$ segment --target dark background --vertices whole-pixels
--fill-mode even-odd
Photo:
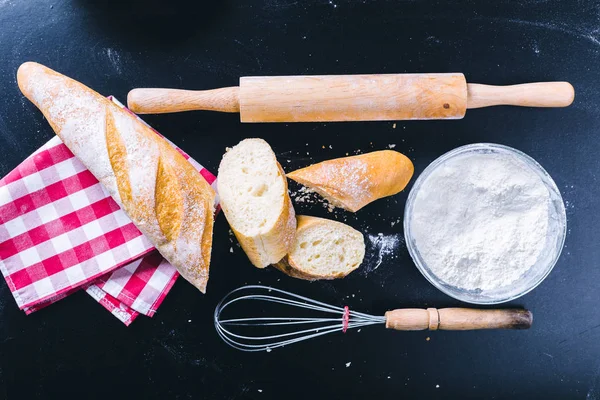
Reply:
[[[403,244],[374,271],[375,258],[370,240],[365,266],[342,281],[311,283],[293,280],[272,269],[254,269],[230,237],[223,215],[216,220],[209,292],[204,296],[180,279],[154,318],[139,317],[128,329],[85,294],[81,292],[28,317],[18,310],[5,283],[0,281],[0,398],[15,399],[83,398],[180,399],[271,398],[559,398],[600,399],[599,225],[598,188],[599,153],[600,1],[513,0],[488,1],[316,0],[162,1],[0,0],[0,175],[4,175],[54,135],[39,111],[19,93],[14,75],[21,62],[35,60],[83,82],[104,95],[112,94],[122,101],[133,87],[171,87],[198,89],[235,85],[241,75],[425,72],[464,72],[469,82],[500,84],[558,80],[570,81],[576,89],[575,103],[567,109],[532,109],[500,107],[469,111],[461,121],[384,122],[309,124],[240,124],[237,115],[198,112],[146,117],[148,122],[215,173],[223,151],[245,137],[260,137],[269,141],[286,171],[329,158],[384,148],[391,144],[414,160],[416,177],[433,159],[458,146],[478,142],[493,142],[513,146],[537,159],[555,179],[567,205],[568,235],[563,255],[551,275],[534,291],[512,303],[532,310],[536,319],[530,331],[428,332],[398,333],[376,326],[323,338],[267,353],[249,354],[231,349],[218,338],[212,323],[213,308],[226,292],[243,284],[260,282],[378,315],[398,306],[463,306],[432,287],[415,268]],[[407,191],[379,201],[354,215],[341,212],[330,214],[319,204],[296,205],[297,212],[341,219],[367,234],[403,235],[401,220]]]

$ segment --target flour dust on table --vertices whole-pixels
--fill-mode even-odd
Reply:
[[[367,257],[368,261],[362,268],[362,275],[367,276],[372,272],[378,269],[385,260],[389,258],[393,258],[397,257],[398,251],[403,241],[403,237],[399,234],[388,234],[379,233],[375,234],[368,234],[367,236],[369,243],[369,249]]]

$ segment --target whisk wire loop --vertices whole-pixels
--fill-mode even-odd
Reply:
[[[279,289],[260,285],[251,285],[236,289],[225,296],[215,309],[214,320],[216,330],[220,337],[228,344],[237,349],[245,351],[266,351],[331,333],[385,322],[385,317],[371,315],[353,311],[348,319],[348,311],[342,307],[338,307]],[[284,317],[280,316],[235,318],[221,319],[223,310],[241,301],[262,301],[321,313],[338,315],[340,317]],[[273,332],[269,334],[253,334],[242,332],[243,329],[259,331],[269,329],[283,329],[283,332]],[[306,330],[300,326],[307,326]]]
[[[268,300],[277,303],[283,304],[292,305],[317,311],[321,311],[331,313],[339,313],[339,310],[331,308],[321,307],[316,305],[312,305],[289,299],[285,299],[279,298],[273,296],[261,295],[251,295],[247,296],[243,296],[232,300],[223,306],[223,308],[233,303],[238,301],[249,300]]]

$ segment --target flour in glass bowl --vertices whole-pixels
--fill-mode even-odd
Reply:
[[[549,226],[550,194],[540,176],[523,162],[510,154],[494,153],[472,153],[457,156],[443,162],[424,181],[415,198],[411,226],[412,234],[420,254],[432,273],[448,284],[467,290],[492,290],[511,285],[521,277],[535,264],[546,244]]]

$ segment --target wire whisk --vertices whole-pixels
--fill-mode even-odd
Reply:
[[[531,326],[532,316],[529,311],[518,309],[494,310],[481,310],[458,308],[398,309],[386,312],[385,316],[376,316],[354,311],[350,311],[348,307],[338,307],[279,289],[260,285],[251,285],[236,289],[226,295],[216,307],[214,315],[214,323],[218,334],[227,344],[239,350],[252,352],[266,351],[336,332],[377,324],[385,324],[386,328],[398,330],[459,330],[504,328],[509,329],[526,329]],[[236,313],[247,316],[248,310],[257,315],[252,317],[235,317]],[[224,313],[235,316],[223,318]],[[288,316],[293,312],[299,316]]]
[[[222,339],[234,348],[245,351],[269,351],[276,348],[324,335],[329,333],[376,324],[385,323],[385,317],[375,316],[352,311],[352,319],[348,307],[338,307],[275,288],[258,285],[252,285],[239,288],[227,294],[215,309],[214,320],[216,329]],[[316,312],[320,316],[308,317],[292,317],[276,314],[272,316],[245,318],[222,319],[221,316],[225,309],[243,301],[258,301],[284,305]],[[256,333],[259,329],[250,328],[277,327],[275,333],[262,336],[249,336],[250,333]]]

